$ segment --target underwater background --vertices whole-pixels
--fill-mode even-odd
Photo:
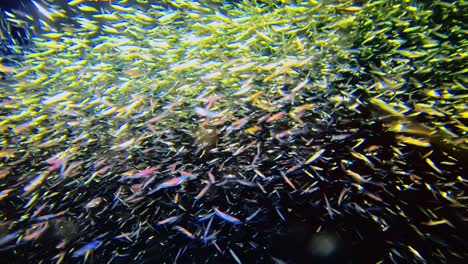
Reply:
[[[468,84],[468,1],[311,0],[307,1],[229,1],[69,0],[2,1],[0,20],[0,263],[463,263],[468,256],[467,234]]]

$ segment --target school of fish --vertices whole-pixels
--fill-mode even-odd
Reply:
[[[344,250],[333,252],[354,263],[460,263],[467,258],[468,208],[468,56],[467,1],[302,0],[292,1],[140,0],[72,1],[32,0],[36,15],[2,10],[0,27],[13,57],[2,54],[0,62],[0,191],[0,257],[9,263],[223,263],[307,263],[321,251],[313,242],[332,232]],[[30,43],[23,46],[7,35],[7,25],[24,28]]]

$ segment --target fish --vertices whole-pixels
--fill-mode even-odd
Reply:
[[[412,247],[410,246],[408,246],[408,248],[410,251],[411,252],[421,261],[426,262],[426,260],[422,257],[420,253]]]
[[[350,170],[345,170],[346,174],[350,176],[353,180],[359,183],[364,183],[369,181],[357,173]]]
[[[98,197],[97,197],[93,199],[92,200],[85,204],[84,208],[87,209],[93,208],[98,206],[98,205],[102,203],[103,199],[104,198]]]
[[[130,139],[124,142],[117,145],[115,145],[110,149],[115,150],[125,150],[131,147],[136,141],[136,140],[137,139],[134,138]]]
[[[133,177],[146,177],[150,175],[158,169],[158,167],[149,167],[134,174]]]
[[[321,155],[327,150],[325,149],[320,149],[311,156],[305,161],[305,164],[309,164],[314,162],[316,160],[321,157]]]
[[[254,213],[253,213],[249,216],[247,217],[245,221],[246,223],[249,222],[255,218],[262,210],[262,208],[257,209]]]
[[[203,222],[209,219],[212,219],[215,214],[216,213],[212,213],[208,214],[199,218],[197,221],[198,222]]]
[[[36,7],[39,11],[41,13],[47,17],[49,19],[53,21],[54,21],[54,19],[51,13],[42,6],[34,1],[31,1]]]
[[[431,159],[427,158],[425,160],[428,165],[433,169],[440,174],[444,174],[443,173],[436,165]]]
[[[242,224],[242,221],[237,218],[219,210],[219,208],[215,207],[214,206],[214,210],[217,216],[224,220],[233,224]]]
[[[296,190],[296,188],[289,178],[287,176],[283,171],[280,171],[281,176],[282,176],[285,181],[292,189]]]
[[[276,206],[275,209],[276,212],[282,221],[286,221],[286,219],[281,212],[279,207]]]
[[[57,103],[66,99],[72,95],[73,93],[69,91],[64,91],[56,95],[52,96],[51,96],[47,98],[42,101],[42,104],[47,105],[49,105]]]
[[[159,184],[152,190],[147,193],[150,194],[151,194],[161,189],[164,189],[178,186],[185,182],[186,180],[195,178],[191,175],[183,175],[181,176],[167,180]]]
[[[209,110],[205,108],[199,107],[195,107],[194,110],[198,115],[202,117],[206,117],[211,118],[216,117],[220,114],[219,113]]]
[[[183,227],[177,225],[173,227],[175,228],[173,229],[175,229],[180,232],[186,236],[191,239],[195,239],[195,236],[193,234]]]
[[[31,193],[32,192],[38,188],[45,180],[49,174],[48,170],[38,175],[23,188],[24,193],[27,194]]]
[[[209,180],[211,184],[215,184],[216,182],[215,176],[209,171],[207,172]]]
[[[266,120],[267,123],[271,123],[278,120],[282,117],[286,115],[286,112],[282,112],[282,111],[272,115],[266,119]]]
[[[372,104],[378,107],[388,113],[394,116],[399,117],[404,117],[404,115],[393,107],[388,104],[388,103],[381,99],[375,98],[371,98],[370,101]]]
[[[332,209],[328,200],[327,196],[324,193],[324,196],[323,194],[324,198],[326,206],[328,213],[329,216],[331,220],[334,220],[334,215]]]
[[[249,117],[243,117],[233,122],[231,126],[227,129],[227,134],[230,134],[231,131],[234,131],[242,129],[249,121],[250,120]]]
[[[370,168],[375,169],[375,165],[364,155],[360,153],[354,152],[355,151],[351,152],[351,155],[360,160],[364,161],[364,163],[370,167]]]
[[[431,145],[430,141],[426,140],[417,139],[415,138],[399,135],[395,138],[397,139],[401,142],[407,144],[413,145],[421,147],[430,147]]]
[[[25,233],[27,233],[24,238],[27,241],[35,240],[39,238],[49,227],[48,221],[43,223],[37,224],[32,225],[34,226]]]
[[[74,251],[72,255],[74,257],[79,257],[84,256],[85,261],[85,263],[91,253],[103,244],[103,242],[101,241],[91,241],[80,248]]]
[[[231,255],[238,264],[242,264],[242,261],[240,259],[235,253],[232,249],[229,249],[229,251]]]
[[[194,199],[197,200],[201,199],[208,191],[211,185],[212,184],[207,184],[197,195]]]
[[[175,215],[177,216],[172,216],[159,221],[158,221],[156,225],[160,226],[163,225],[167,224],[171,224],[175,222],[183,216],[181,215]]]
[[[37,223],[47,221],[53,219],[59,218],[65,215],[65,211],[61,211],[61,212],[39,216],[33,216],[31,220],[29,221],[32,223]]]
[[[100,1],[33,1],[27,11],[3,10],[0,14],[0,90],[0,175],[1,181],[0,200],[6,215],[0,224],[0,252],[39,263],[66,262],[67,256],[84,257],[84,262],[131,260],[138,263],[146,261],[156,242],[160,262],[216,262],[223,256],[236,263],[247,262],[250,257],[270,261],[274,248],[285,248],[278,236],[294,222],[309,223],[310,217],[302,208],[309,205],[315,208],[313,233],[320,233],[336,220],[346,222],[352,214],[365,216],[359,225],[340,225],[340,235],[367,240],[366,226],[374,226],[383,232],[394,229],[396,223],[411,223],[405,232],[411,242],[422,238],[434,254],[400,242],[398,236],[389,236],[380,250],[382,262],[435,262],[439,259],[465,260],[467,254],[457,244],[457,223],[463,223],[466,161],[467,137],[466,51],[462,1],[406,2],[391,4],[386,1],[190,1]],[[59,239],[51,252],[42,241],[49,231]],[[411,197],[422,193],[426,202],[416,204]],[[204,250],[214,250],[214,254],[197,254]],[[191,241],[175,239],[180,234]]]
[[[15,231],[13,232],[8,234],[1,237],[0,240],[0,247],[5,246],[3,245],[7,244],[15,239],[20,235],[20,231]]]
[[[9,196],[7,195],[15,189],[9,188],[11,189],[5,189],[1,191],[0,192],[0,201]]]
[[[340,206],[342,201],[343,201],[343,199],[345,195],[349,190],[348,188],[343,188],[339,195],[337,204],[339,205],[337,206]]]

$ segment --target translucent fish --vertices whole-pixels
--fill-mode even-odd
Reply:
[[[418,259],[424,263],[426,263],[426,261],[419,252],[412,247],[410,246],[408,246],[408,248]]]
[[[61,212],[54,214],[50,214],[37,217],[36,216],[33,220],[33,222],[41,222],[61,217],[65,214],[65,211],[61,211]]]
[[[98,9],[97,9],[93,7],[88,5],[80,4],[81,5],[77,5],[78,9],[82,10],[80,11],[89,12],[98,12]]]
[[[87,256],[94,250],[99,247],[102,243],[101,241],[92,241],[90,242],[74,252],[73,255],[73,257]]]
[[[256,211],[246,218],[246,222],[249,222],[255,218],[262,210],[261,208],[257,209]]]
[[[364,183],[369,181],[367,180],[357,173],[350,170],[345,170],[346,174],[350,176],[353,180],[359,183]]]
[[[313,162],[319,158],[326,150],[327,149],[322,149],[318,151],[313,154],[305,163],[305,164],[309,164]]]
[[[65,91],[58,94],[47,98],[42,101],[42,103],[46,105],[50,105],[64,100],[68,98],[71,94],[72,96],[72,92],[68,91]]]
[[[201,199],[208,191],[211,185],[212,184],[207,184],[197,195],[194,199],[197,200]]]
[[[219,113],[209,110],[205,108],[197,107],[195,107],[194,110],[198,115],[202,117],[206,117],[210,118],[215,117],[219,115]]]
[[[283,171],[280,171],[281,175],[285,181],[289,186],[295,190],[296,190],[296,188],[292,182]]]
[[[408,144],[417,146],[422,147],[430,147],[431,145],[429,141],[427,140],[423,140],[410,137],[402,136],[403,135],[399,135],[395,137],[401,142]]]
[[[324,193],[323,197],[324,195],[324,198],[326,206],[330,219],[332,220],[334,219],[333,214],[333,212],[327,197]]]
[[[386,112],[394,116],[399,117],[403,117],[404,115],[391,106],[389,104],[382,100],[377,98],[372,98],[371,97],[370,102]]]
[[[161,183],[154,189],[147,193],[150,194],[151,194],[161,189],[162,189],[179,186],[181,184],[187,180],[187,179],[192,178],[192,176],[186,175],[182,175],[182,176],[170,179]]]
[[[431,220],[427,222],[423,223],[424,225],[433,226],[439,225],[446,224],[454,228],[456,227],[450,222],[446,219],[442,219],[440,220]]]
[[[214,184],[216,182],[215,177],[209,170],[208,174],[209,180],[211,184]]]
[[[436,165],[431,159],[427,158],[425,160],[427,164],[437,172],[440,174],[444,174],[443,173]]]
[[[37,176],[27,185],[23,188],[23,189],[26,194],[31,192],[38,188],[40,184],[42,184],[45,179],[49,173],[47,172],[43,172]]]
[[[42,222],[44,223],[34,224],[33,224],[31,228],[28,230],[27,231],[25,237],[24,235],[24,240],[27,241],[35,240],[36,239],[40,237],[49,227],[49,226],[48,222]]]
[[[70,0],[67,4],[71,6],[75,6],[81,3],[86,2],[86,0],[72,0],[71,2]]]
[[[159,121],[169,116],[170,114],[169,112],[165,112],[152,118],[147,121],[147,123],[154,123]]]
[[[339,195],[337,204],[339,205],[337,206],[340,206],[345,194],[350,190],[347,188],[343,188]]]
[[[266,122],[269,123],[273,122],[277,120],[278,120],[285,115],[287,114],[284,112],[279,112],[273,115],[268,118],[267,118]]]
[[[169,224],[176,222],[182,215],[178,215],[176,216],[172,216],[162,220],[158,221],[157,224],[158,226],[162,225]]]
[[[87,203],[86,204],[84,207],[84,208],[88,209],[96,207],[104,200],[100,197],[98,197],[93,199]]]
[[[175,226],[174,227],[174,228],[183,234],[192,239],[195,239],[195,236],[193,234],[183,227],[177,225]]]
[[[54,20],[50,12],[48,11],[43,7],[34,1],[31,2],[36,6],[36,7],[39,11],[41,13],[47,17],[49,19],[53,21]]]
[[[7,197],[10,192],[14,190],[15,189],[6,189],[2,191],[0,191],[0,201],[4,199],[6,197]]]
[[[21,231],[16,231],[12,233],[11,233],[0,238],[0,246],[2,246],[8,243],[17,238],[20,232]]]
[[[275,209],[277,213],[281,219],[282,221],[286,221],[286,220],[282,213],[281,212],[279,207],[275,207]]]
[[[242,261],[240,259],[235,253],[232,249],[229,249],[229,251],[231,255],[235,260],[238,264],[242,264]]]
[[[216,213],[212,213],[208,214],[199,218],[197,221],[198,222],[203,222],[207,220],[212,218],[215,214]]]
[[[216,207],[215,206],[214,210],[217,216],[233,224],[240,224],[243,222],[237,218],[230,215],[221,211]]]
[[[124,150],[128,148],[134,143],[135,143],[136,139],[134,138],[133,138],[129,140],[117,145],[115,145],[110,149],[115,150]]]
[[[242,118],[237,120],[233,122],[231,126],[233,130],[238,130],[245,126],[245,124],[247,124],[249,120],[249,118],[248,117],[244,117]]]

